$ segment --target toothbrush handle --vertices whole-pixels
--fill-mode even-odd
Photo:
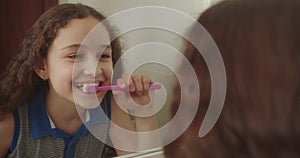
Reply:
[[[111,85],[113,86],[106,86],[96,87],[96,90],[123,90],[125,89],[121,88],[120,87],[116,85]],[[152,83],[154,84],[150,84],[149,90],[161,89],[159,88],[161,88],[161,84],[159,83]]]

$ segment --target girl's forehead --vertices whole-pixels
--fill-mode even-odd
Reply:
[[[78,19],[72,19],[69,23],[69,24],[59,30],[56,37],[53,42],[53,45],[57,46],[61,48],[65,47],[69,45],[80,44],[93,48],[94,47],[98,47],[102,45],[108,45],[111,43],[109,34],[105,26],[105,25],[98,20],[92,17],[86,17],[88,18]]]

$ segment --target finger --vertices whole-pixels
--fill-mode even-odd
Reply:
[[[127,88],[126,87],[126,82],[122,79],[121,78],[116,81],[117,86],[118,86],[123,89]],[[124,95],[124,91],[122,90],[113,90],[112,93],[116,95]]]
[[[125,89],[127,86],[125,81],[121,78],[117,80],[116,83],[120,88]]]
[[[129,84],[128,82],[129,90],[130,92],[134,92],[135,90],[136,89],[132,78],[129,78]]]
[[[129,92],[134,92],[135,90],[135,86],[133,80],[131,78],[128,74],[129,73],[123,73],[122,76],[122,78],[126,85],[126,87],[128,87]],[[127,82],[128,80],[128,84]]]
[[[149,94],[149,91],[150,83],[152,83],[151,79],[150,78],[146,76],[142,76],[142,80],[143,90],[143,94],[145,95]]]
[[[113,90],[112,92],[115,96],[116,94],[117,99],[122,102],[125,102],[127,99],[129,95],[128,88],[127,90],[128,85],[127,85],[125,80],[121,78],[117,80],[116,83],[120,88],[125,89],[123,90]]]
[[[135,90],[138,95],[142,95],[143,93],[143,88],[142,81],[140,76],[133,76],[131,77],[133,81],[135,86]]]

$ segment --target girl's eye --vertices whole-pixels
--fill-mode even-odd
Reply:
[[[103,53],[98,54],[102,56],[98,56],[99,58],[99,60],[104,60],[112,58],[111,57],[111,52],[112,54],[111,50],[111,46],[109,46],[111,45],[107,46],[103,52]]]
[[[111,57],[109,53],[104,52],[103,54],[99,54],[98,59],[103,61],[110,60]]]
[[[78,54],[71,54],[67,56],[68,58],[73,60],[76,61],[74,60],[79,60],[83,58],[83,56]]]
[[[101,56],[101,59],[105,59],[110,58],[110,55],[108,54],[103,53]]]

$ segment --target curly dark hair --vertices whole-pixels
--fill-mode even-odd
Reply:
[[[104,16],[94,9],[88,6],[80,4],[60,4],[62,5],[57,5],[51,8],[39,17],[31,29],[27,33],[17,52],[16,56],[9,63],[5,71],[0,78],[0,116],[13,111],[18,106],[30,99],[39,88],[47,88],[48,84],[38,77],[34,70],[47,55],[48,50],[55,38],[58,31],[69,23],[73,19],[80,19],[92,16],[102,22],[105,18]],[[112,58],[114,64],[120,57],[121,52],[118,37],[111,42],[113,55]],[[111,37],[115,37],[113,29],[105,21],[105,25]]]

